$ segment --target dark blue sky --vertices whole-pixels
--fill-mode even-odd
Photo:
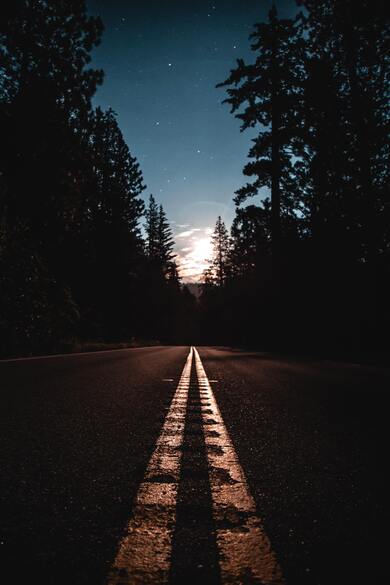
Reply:
[[[100,15],[106,27],[101,44],[93,53],[93,65],[105,69],[105,81],[96,94],[95,103],[105,108],[112,107],[118,115],[119,124],[132,153],[139,160],[147,186],[146,197],[151,193],[162,203],[177,235],[183,232],[193,233],[177,237],[177,249],[185,264],[185,255],[191,256],[194,245],[208,253],[206,242],[199,244],[199,240],[206,239],[219,214],[229,225],[234,215],[233,192],[244,183],[242,170],[250,144],[250,134],[239,132],[239,122],[229,112],[229,106],[220,104],[225,96],[223,90],[214,88],[216,84],[226,78],[239,57],[251,60],[249,36],[254,24],[265,17],[271,4],[269,0],[164,0],[125,1],[115,0],[87,0],[91,14]],[[280,15],[286,14],[286,8],[292,4],[287,1],[278,3]]]

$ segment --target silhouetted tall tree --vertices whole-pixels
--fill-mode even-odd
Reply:
[[[174,245],[172,230],[168,221],[162,205],[158,205],[153,195],[150,195],[149,202],[145,213],[146,221],[145,229],[146,231],[146,249],[149,259],[154,262],[165,278],[172,277],[177,273],[176,266],[174,262],[174,255],[173,251]]]
[[[79,140],[75,134],[86,122],[90,109],[90,100],[102,78],[102,71],[85,68],[90,60],[90,50],[101,41],[102,24],[100,19],[87,16],[84,0],[63,1],[45,0],[12,2],[6,0],[1,7],[4,18],[0,19],[0,77],[2,81],[0,100],[1,117],[5,123],[4,141],[7,145],[2,158],[3,173],[8,186],[1,208],[5,221],[13,222],[22,216],[44,236],[45,226],[49,231],[52,246],[61,223],[69,225],[77,212],[78,200],[75,184],[81,171]],[[50,215],[50,219],[42,221],[42,213]]]
[[[220,216],[218,216],[212,237],[213,255],[211,261],[210,268],[205,275],[207,282],[213,283],[220,287],[224,285],[230,274],[230,240],[228,231],[224,222]]]
[[[232,227],[231,279],[220,295],[210,288],[202,303],[208,322],[221,304],[229,307],[228,330],[236,332],[237,339],[256,339],[261,331],[269,341],[310,344],[311,339],[324,348],[382,340],[386,323],[390,324],[390,313],[386,299],[390,293],[390,247],[388,186],[390,170],[389,129],[389,57],[390,29],[384,2],[361,0],[298,0],[305,10],[293,19],[279,20],[274,6],[270,11],[268,21],[257,25],[252,38],[257,57],[253,66],[240,61],[223,85],[228,87],[228,102],[242,123],[241,129],[258,128],[259,133],[249,153],[251,160],[243,171],[255,180],[237,191],[235,201],[239,205],[264,187],[271,190],[271,206],[266,196],[258,206],[238,207]],[[270,321],[264,307],[273,307]],[[212,282],[213,270],[211,265],[207,275]],[[244,335],[244,322],[252,334]],[[258,303],[252,302],[254,290]]]
[[[159,207],[152,193],[149,198],[148,205],[145,212],[146,223],[145,227],[146,233],[146,249],[147,255],[150,260],[154,260],[158,259],[159,253]]]
[[[188,291],[181,290],[180,279],[174,253],[174,241],[172,231],[162,205],[158,204],[152,194],[145,212],[146,222],[145,226],[146,236],[146,252],[148,260],[147,271],[145,278],[148,285],[146,294],[148,310],[147,320],[149,335],[154,338],[166,341],[171,341],[183,336],[187,340],[186,333],[183,329],[181,323],[188,322],[188,316],[184,319],[183,312],[187,306],[188,310],[194,311],[193,303],[188,303]]]
[[[29,296],[30,283],[37,280],[36,267],[39,266],[41,297],[47,299],[51,323],[46,319],[47,339],[51,338],[51,329],[55,333],[56,311],[60,313],[60,299],[69,299],[69,305],[73,305],[72,274],[75,258],[75,243],[79,242],[85,196],[81,188],[88,165],[84,150],[81,145],[89,114],[91,98],[102,79],[102,72],[88,68],[91,48],[99,43],[102,27],[100,19],[87,16],[85,1],[22,0],[15,2],[5,0],[0,7],[0,121],[2,132],[0,147],[0,223],[3,234],[3,252],[4,257],[19,244],[21,250],[31,249],[31,261],[26,262],[26,280],[20,281],[17,271],[18,260],[7,269],[7,280],[21,283],[17,293],[21,299],[30,298],[31,319],[36,313],[37,302],[34,295]],[[19,334],[14,336],[14,346],[17,336],[24,345],[23,328],[20,325]],[[37,315],[36,323],[43,322]]]
[[[112,109],[105,112],[98,108],[90,116],[85,148],[89,156],[90,183],[84,186],[85,191],[82,238],[81,246],[85,249],[85,256],[82,260],[75,284],[84,303],[89,303],[96,296],[96,309],[105,323],[104,329],[112,335],[117,327],[125,337],[125,328],[134,327],[134,286],[134,282],[143,251],[143,244],[139,224],[145,206],[139,197],[145,188],[139,164],[131,154],[124,140]],[[83,275],[88,264],[90,269],[87,282]],[[91,286],[96,290],[94,294],[91,290]]]
[[[305,116],[309,133],[308,150],[310,161],[307,184],[312,183],[316,202],[313,212],[313,236],[319,231],[329,240],[331,235],[339,255],[341,247],[350,260],[375,263],[384,250],[386,237],[384,230],[387,197],[389,149],[388,100],[389,59],[387,58],[390,33],[384,2],[337,0],[314,2],[309,1],[300,2],[307,10],[306,33],[308,40],[307,83]]]
[[[87,137],[94,182],[88,205],[87,212],[94,220],[106,225],[110,225],[115,235],[119,237],[122,232],[128,237],[132,236],[136,239],[140,239],[139,221],[144,212],[144,204],[139,197],[145,188],[141,171],[137,160],[132,156],[120,130],[118,126],[114,112],[110,109],[105,113],[98,107],[90,119],[89,131]]]
[[[389,148],[389,94],[390,62],[387,56],[390,36],[389,22],[383,2],[333,0],[314,2],[298,2],[306,7],[305,33],[307,46],[304,120],[306,132],[306,148],[302,166],[303,176],[301,183],[308,201],[311,256],[319,284],[335,314],[350,315],[349,330],[367,328],[378,333],[384,321],[384,297],[388,288],[389,217],[388,194],[390,153]],[[364,327],[353,321],[365,322]]]
[[[230,254],[232,275],[236,278],[246,277],[261,269],[262,264],[264,270],[266,267],[266,259],[270,253],[271,238],[270,227],[270,214],[269,203],[266,201],[264,206],[258,206],[250,205],[243,208],[237,208],[235,217],[232,224],[231,231],[231,252]]]
[[[174,240],[171,228],[162,205],[159,206],[158,221],[158,253],[164,275],[172,279],[177,278],[177,270],[173,267],[175,267],[173,248],[174,248]]]
[[[299,117],[302,89],[301,84],[304,43],[301,33],[300,21],[288,19],[280,20],[274,5],[269,13],[268,22],[257,24],[251,37],[253,41],[252,48],[257,54],[255,63],[250,65],[239,58],[237,68],[231,71],[229,78],[218,87],[228,86],[228,97],[225,101],[232,106],[232,110],[242,122],[241,129],[258,128],[259,133],[248,155],[254,161],[248,163],[244,169],[244,175],[255,177],[255,180],[237,191],[236,203],[241,204],[248,197],[256,195],[263,187],[271,189],[271,222],[272,246],[275,268],[278,263],[281,241],[281,212],[290,214],[294,206],[293,194],[294,163],[292,157],[299,151],[298,129],[301,125]]]

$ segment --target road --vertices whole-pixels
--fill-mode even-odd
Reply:
[[[1,406],[1,475],[0,546],[2,575],[12,575],[4,582],[25,583],[35,580],[42,585],[123,585],[127,583],[218,584],[354,585],[389,583],[388,543],[389,519],[387,474],[388,458],[388,400],[390,372],[385,369],[211,347],[153,347],[78,355],[0,362]]]

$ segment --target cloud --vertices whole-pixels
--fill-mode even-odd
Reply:
[[[175,238],[180,238],[180,247],[176,250],[178,266],[180,275],[185,282],[200,282],[204,271],[208,267],[212,254],[212,244],[211,240],[212,228],[208,227],[194,228],[178,233]]]
[[[181,232],[174,237],[178,238],[187,238],[191,236],[195,233],[202,230],[199,228],[193,228],[193,229],[186,231]]]

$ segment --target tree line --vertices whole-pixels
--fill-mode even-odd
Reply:
[[[125,142],[114,112],[93,107],[92,98],[105,75],[90,65],[92,49],[99,44],[104,29],[100,19],[88,15],[84,0],[3,0],[0,12],[0,354],[5,355],[58,350],[78,341],[119,342],[133,339],[166,342],[227,343],[279,348],[376,350],[387,343],[390,315],[389,91],[389,21],[384,1],[375,0],[297,0],[297,13],[292,18],[280,18],[274,5],[265,21],[255,25],[251,38],[254,59],[249,64],[241,59],[221,86],[227,91],[226,101],[240,121],[242,130],[255,134],[243,172],[248,182],[235,194],[236,214],[230,230],[218,217],[213,238],[214,252],[198,304],[180,280],[173,250],[173,235],[163,207],[151,196],[145,206],[142,195],[146,189],[139,164]]]
[[[125,142],[114,112],[92,107],[92,98],[103,79],[103,71],[90,67],[92,49],[99,44],[103,30],[102,20],[88,15],[84,0],[5,0],[0,9],[0,250],[0,353],[4,355],[57,350],[66,347],[76,341],[125,341],[133,338],[164,341],[186,335],[186,318],[193,299],[180,285],[174,257],[172,233],[163,208],[151,196],[146,209],[141,195],[145,189],[141,168]],[[142,217],[146,220],[145,231],[141,226]]]
[[[219,86],[225,88],[232,113],[240,120],[242,132],[248,129],[255,133],[243,173],[249,181],[235,193],[236,213],[230,233],[221,218],[217,220],[213,238],[214,252],[212,261],[204,276],[205,287],[201,303],[201,316],[210,341],[254,344],[266,347],[342,350],[350,348],[375,351],[387,343],[390,320],[390,254],[389,141],[390,32],[387,8],[382,0],[298,0],[296,16],[281,19],[274,4],[266,21],[256,24],[251,36],[253,59],[250,64],[239,58],[236,66]],[[260,203],[250,203],[253,196],[261,196]]]

